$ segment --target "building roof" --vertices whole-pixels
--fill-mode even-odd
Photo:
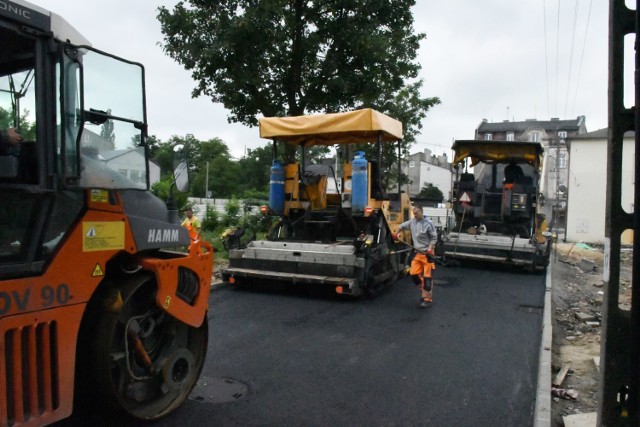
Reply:
[[[484,120],[479,126],[477,130],[479,133],[490,132],[503,132],[512,131],[516,132],[525,131],[532,128],[542,128],[546,130],[579,130],[580,126],[585,124],[584,123],[585,116],[579,116],[575,119],[567,120],[551,119],[553,120],[536,120],[514,121],[507,121],[491,123]]]
[[[138,151],[132,148],[127,149],[107,150],[100,152],[99,156],[101,160],[108,162],[114,159],[119,157],[124,156],[130,153],[135,153],[138,155],[142,155]]]
[[[609,133],[607,128],[603,128],[595,131],[589,132],[581,135],[577,135],[569,137],[568,139],[576,140],[577,139],[607,139]],[[630,138],[635,136],[635,131],[628,131],[624,133],[624,138]]]

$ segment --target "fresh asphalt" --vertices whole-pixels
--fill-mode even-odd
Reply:
[[[235,289],[227,285],[215,288],[211,297],[209,353],[202,380],[211,384],[229,383],[231,396],[227,398],[200,386],[181,409],[157,425],[166,426],[201,425],[292,425],[319,426],[336,425],[525,426],[533,424],[545,283],[545,276],[501,269],[438,266],[435,274],[434,305],[426,310],[417,308],[419,292],[407,277],[374,298],[354,301],[341,299],[315,292],[284,290]]]
[[[500,269],[438,266],[435,272],[434,304],[428,309],[418,309],[419,292],[407,277],[372,299],[351,300],[307,289],[238,289],[229,285],[215,286],[211,294],[209,351],[200,382],[190,397],[177,411],[154,426],[466,426],[534,426],[536,393],[545,291],[545,275]],[[101,418],[103,425],[132,426],[121,419]]]

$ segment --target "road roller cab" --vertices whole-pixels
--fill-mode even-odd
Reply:
[[[59,16],[25,1],[1,1],[0,16],[0,131],[4,131],[0,147],[0,349],[0,426],[46,425],[69,416],[74,410],[74,394],[81,393],[76,410],[97,404],[95,408],[144,420],[152,420],[172,412],[185,400],[198,377],[207,351],[207,314],[213,255],[211,246],[205,242],[193,243],[163,202],[149,192],[149,164],[145,142],[147,127],[143,65],[93,49],[89,42]],[[184,173],[175,183],[184,186]],[[178,174],[185,171],[184,163],[177,168]],[[176,250],[183,245],[189,252]]]

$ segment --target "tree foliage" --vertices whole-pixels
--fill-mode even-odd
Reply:
[[[100,132],[100,136],[106,140],[110,142],[114,142],[115,140],[114,127],[114,123],[113,119],[107,119],[104,124],[102,124]],[[111,109],[107,109],[107,114],[110,115],[111,113]]]
[[[420,98],[420,92],[424,82],[420,80],[407,85],[396,92],[391,94],[381,94],[378,103],[387,114],[403,123],[403,140],[398,144],[383,144],[382,149],[380,169],[383,187],[387,189],[397,185],[399,180],[401,185],[408,183],[408,177],[398,172],[398,159],[408,157],[410,146],[416,142],[416,138],[422,128],[422,120],[426,118],[427,111],[433,106],[440,103],[439,98]],[[362,147],[369,159],[375,159],[377,155],[374,146]]]
[[[173,177],[165,177],[151,186],[151,192],[159,198],[164,201],[168,200],[172,185],[173,181]],[[181,209],[187,204],[188,198],[188,193],[182,193],[173,189],[173,195],[174,199],[179,209]]]
[[[206,197],[208,188],[213,198],[228,198],[254,188],[265,189],[265,180],[259,181],[260,176],[266,176],[268,186],[268,166],[264,166],[264,170],[260,172],[260,167],[232,159],[227,145],[219,138],[200,140],[190,133],[184,136],[172,136],[168,141],[164,142],[154,138],[147,138],[149,152],[153,161],[160,166],[162,176],[170,179],[177,160],[174,148],[179,145],[183,147],[180,154],[180,161],[183,157],[189,166],[190,194],[194,197]]]
[[[421,66],[415,61],[420,42],[426,34],[414,32],[411,9],[415,0],[347,0],[336,2],[313,0],[277,0],[256,2],[247,0],[182,0],[171,10],[160,6],[158,17],[164,37],[163,51],[191,72],[196,85],[191,94],[195,97],[204,95],[224,105],[229,112],[228,121],[257,126],[259,116],[290,116],[321,112],[336,112],[367,107],[389,114],[403,122],[406,136],[401,148],[406,151],[421,127],[420,123],[429,108],[439,102],[438,98],[423,98],[420,93],[422,81],[416,79]],[[288,146],[287,159],[291,157],[293,150]]]
[[[430,183],[424,183],[423,187],[418,195],[419,198],[441,202],[444,198],[442,191],[437,187]]]
[[[239,171],[242,175],[241,179],[238,179],[239,183],[239,194],[244,194],[253,198],[260,197],[260,193],[264,194],[268,194],[269,184],[269,178],[270,168],[272,161],[272,148],[268,145],[266,146],[248,150],[247,155],[238,161],[239,167]]]
[[[19,121],[17,129],[23,138],[24,141],[35,141],[36,137],[36,122],[29,119],[30,112],[25,108],[19,118]],[[0,106],[0,129],[3,130],[16,127],[15,119],[11,111],[5,109]]]

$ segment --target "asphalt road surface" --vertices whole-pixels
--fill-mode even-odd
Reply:
[[[154,426],[266,426],[416,426],[529,426],[533,421],[545,275],[510,271],[438,266],[435,272],[434,304],[428,309],[418,309],[418,291],[407,277],[374,298],[354,301],[302,290],[273,291],[236,289],[227,285],[215,289],[211,295],[209,352],[201,380],[188,401],[177,411]]]

